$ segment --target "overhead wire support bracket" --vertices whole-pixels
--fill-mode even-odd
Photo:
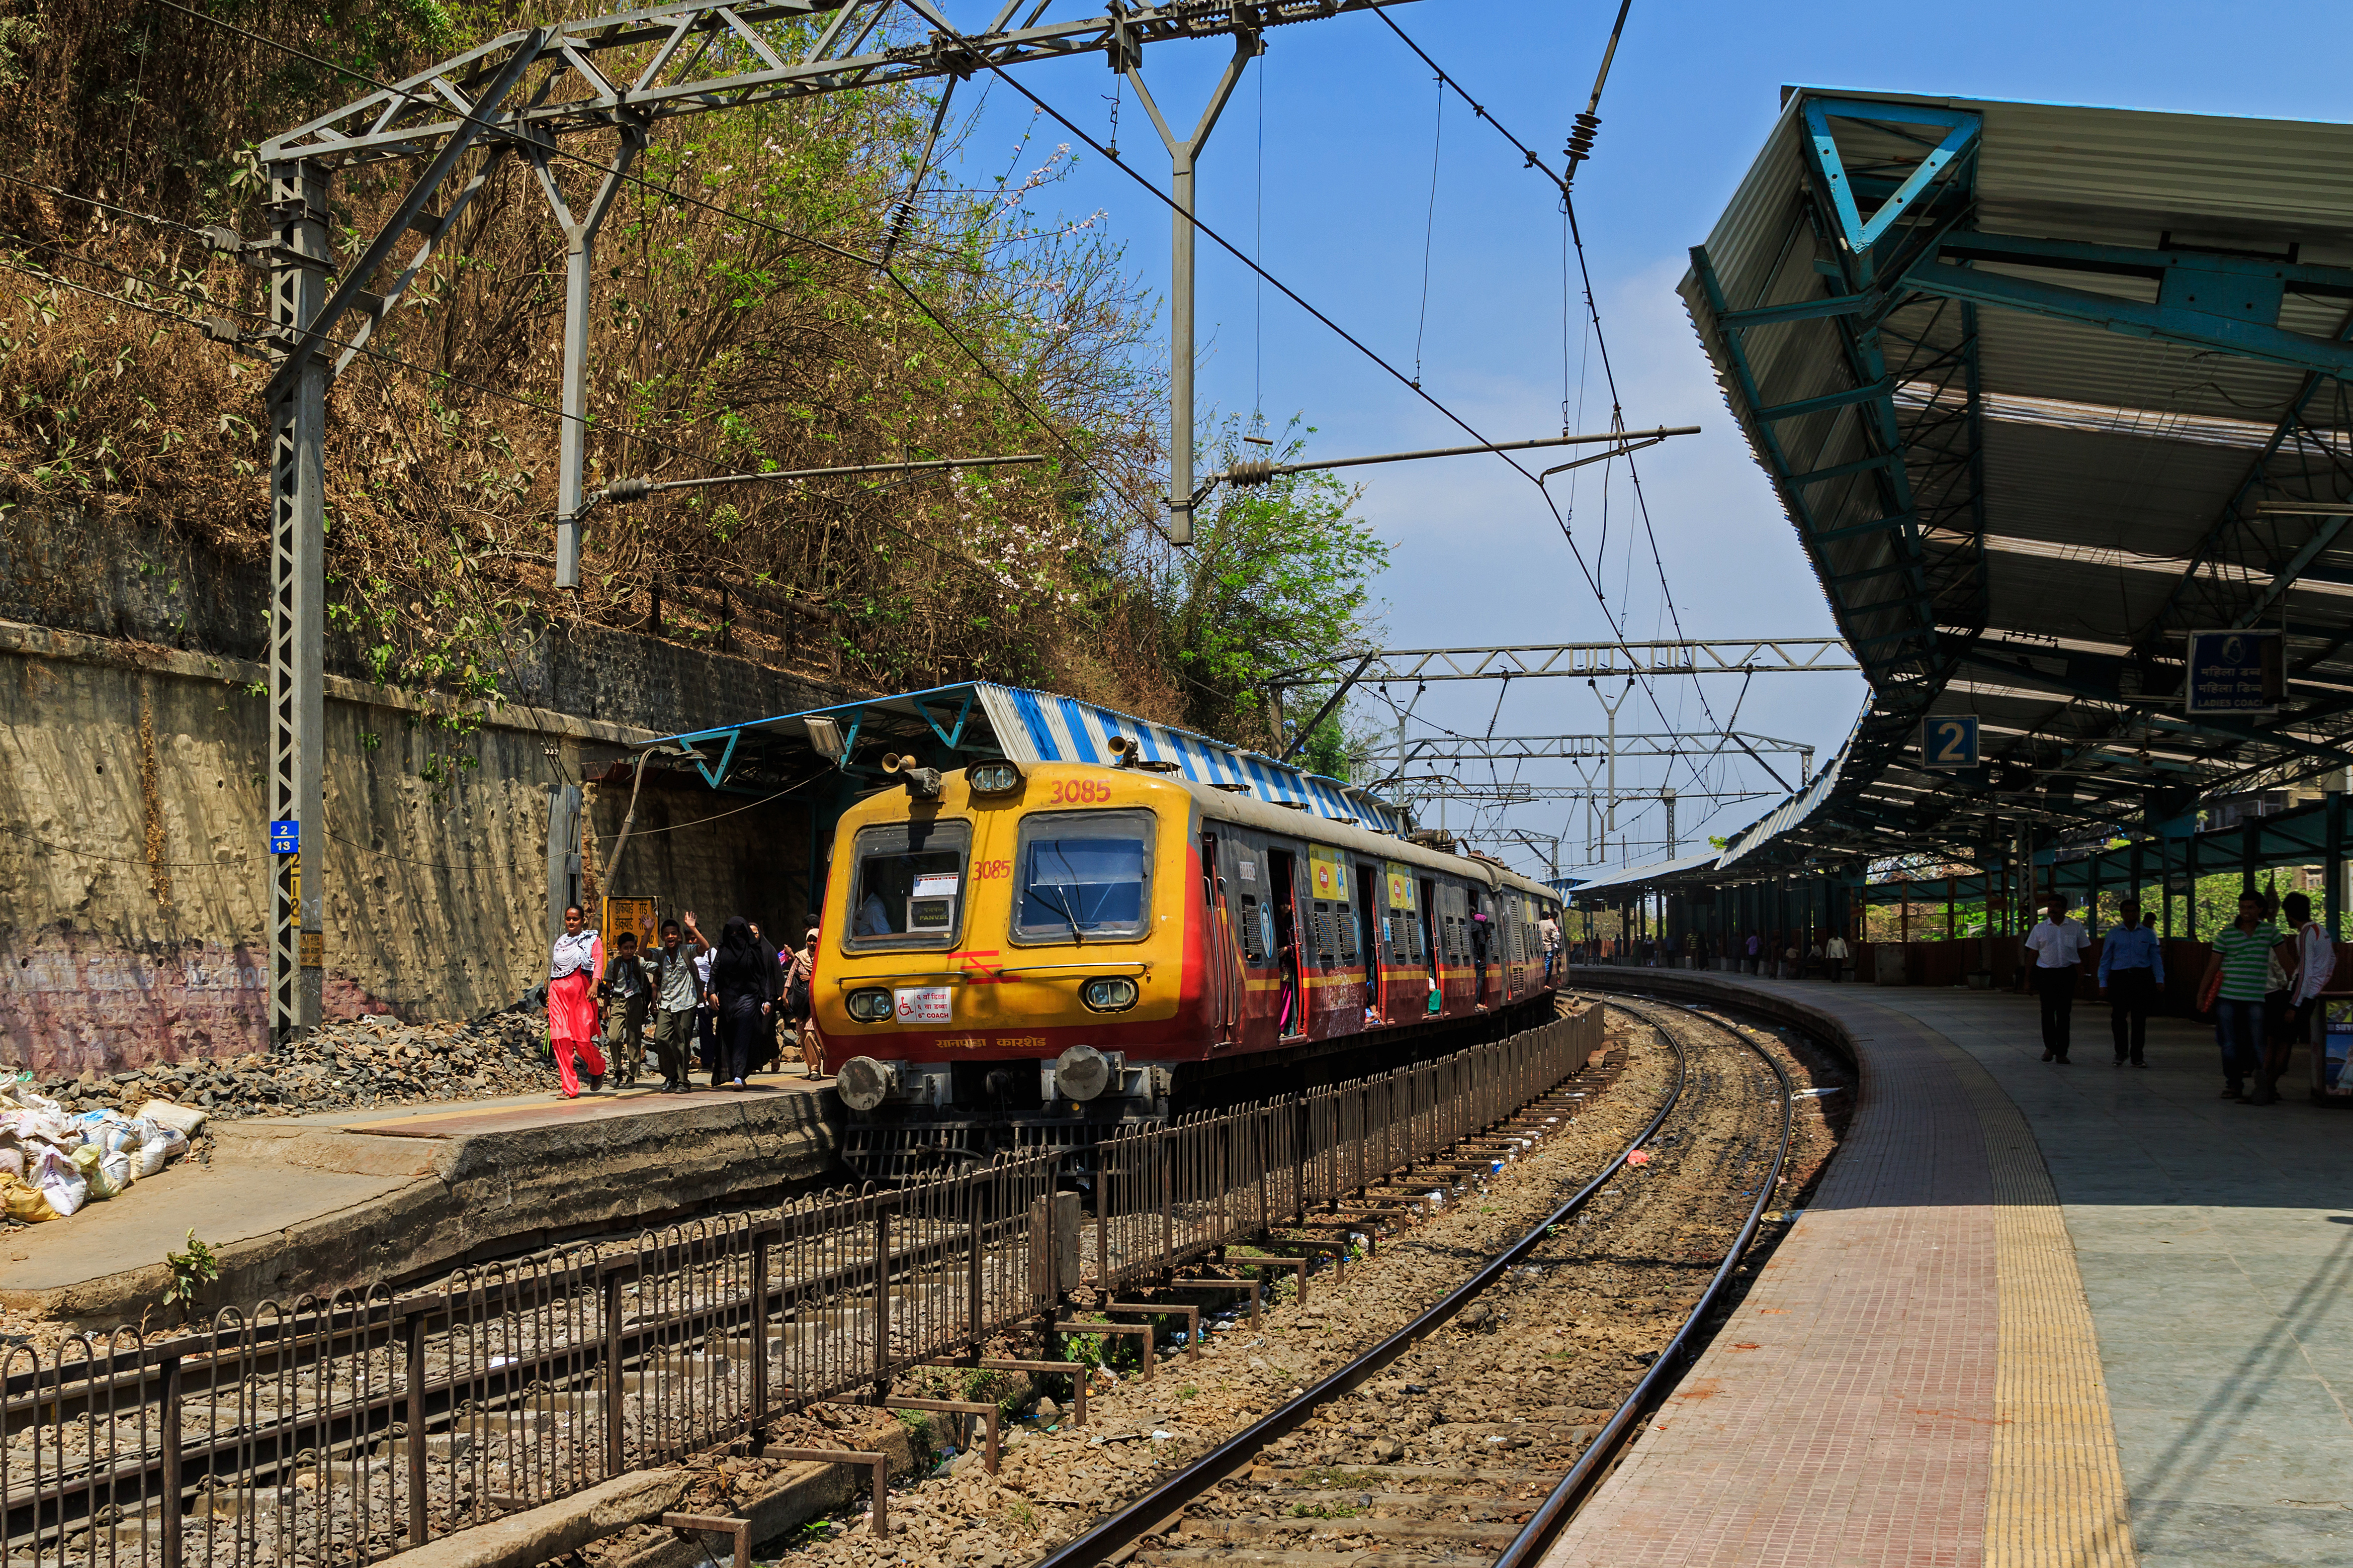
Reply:
[[[748,472],[673,479],[623,478],[587,496],[580,509],[582,515],[598,504],[638,502],[662,492],[731,484],[877,474],[907,474],[969,468],[1038,464],[1048,460],[1039,453],[985,458],[933,459],[840,466],[807,469]]]
[[[1261,486],[1284,475],[1343,468],[1604,442],[1620,443],[1613,450],[1578,460],[1579,464],[1620,455],[1623,451],[1656,444],[1672,437],[1701,433],[1701,426],[1571,435],[1512,442],[1491,443],[1291,463],[1247,461],[1206,476],[1192,499],[1197,505],[1220,481],[1233,487]]]

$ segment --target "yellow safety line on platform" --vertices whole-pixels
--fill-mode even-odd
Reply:
[[[1991,1178],[2000,1307],[1995,1412],[1985,1537],[1986,1568],[2133,1568],[2137,1562],[2117,1445],[2090,1310],[2053,1184],[2025,1117],[1978,1060],[1957,1047],[1938,1042],[1969,1098],[1983,1133]]]

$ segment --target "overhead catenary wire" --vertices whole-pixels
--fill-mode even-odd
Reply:
[[[1423,369],[1423,353],[1434,247],[1435,210],[1440,180],[1443,117],[1446,87],[1442,79],[1438,85],[1433,126],[1432,161],[1426,216],[1425,244],[1419,308],[1418,315],[1413,385],[1419,387]]]
[[[121,206],[98,198],[67,191],[0,172],[1,181],[61,199],[83,203],[111,213],[160,227],[178,230],[192,237],[200,237],[202,231],[195,226],[177,221]]]
[[[986,359],[974,351],[933,307],[915,290],[892,270],[887,268],[878,268],[880,271],[914,304],[925,315],[934,321],[958,349],[993,381],[1026,413],[1037,420],[1060,443],[1079,458],[1082,464],[1110,482],[1116,488],[1117,482],[1103,472],[1087,454],[1082,451],[1056,427],[1050,419],[1041,413],[1004,379]],[[655,192],[669,200],[704,208],[720,214],[733,221],[742,222],[794,241],[809,245],[814,247],[840,257],[854,263],[868,266],[873,266],[871,258],[863,258],[812,236],[798,234],[765,220],[736,212],[719,204],[712,203],[674,189],[656,186],[638,176],[625,175],[625,179],[629,183]],[[1293,290],[1241,253],[1213,230],[1199,223],[1197,217],[1196,226],[1199,231],[1209,235],[1212,240],[1246,265],[1263,281],[1271,282],[1287,296],[1324,324],[1372,360],[1386,372],[1401,382],[1412,386],[1412,382],[1368,349],[1352,335],[1342,329],[1327,316],[1309,304]],[[344,66],[317,57],[276,39],[239,27],[218,17],[211,16],[172,0],[161,0],[167,8],[178,11],[194,18],[220,27],[298,58],[305,59],[355,80],[364,82],[380,89],[397,92],[398,89]],[[1577,549],[1574,537],[1568,529],[1566,519],[1561,517],[1557,507],[1547,494],[1545,498],[1548,508],[1554,514],[1571,547],[1573,555],[1577,558],[1580,572],[1584,575],[1597,600],[1601,605],[1605,620],[1610,624],[1612,631],[1622,637],[1623,632],[1617,625],[1615,617],[1607,607],[1599,584],[1590,566],[1584,561],[1582,552]],[[1006,79],[1008,85],[1027,98],[1041,111],[1051,117],[1080,139],[1100,153],[1106,152],[1101,144],[1009,76],[1001,66],[991,63],[989,68],[997,76]],[[1449,419],[1473,436],[1480,433],[1437,400],[1415,386],[1414,390]],[[558,155],[599,170],[604,173],[604,165],[594,160],[587,159],[558,148],[552,150]],[[1131,177],[1135,178],[1162,201],[1168,202],[1170,198],[1159,192],[1140,175],[1130,170]],[[1514,138],[1510,138],[1508,132],[1504,132],[1506,136],[1520,147],[1531,166],[1542,167],[1541,163]],[[1491,124],[1497,122],[1474,102],[1473,106],[1478,111],[1481,118],[1487,119]],[[1657,706],[1656,694],[1650,689],[1649,682],[1645,681],[1644,686],[1653,706]],[[1535,476],[1531,475],[1515,461],[1511,465],[1525,477],[1535,479]],[[918,540],[928,547],[938,550],[931,542]],[[158,310],[153,310],[158,315],[171,315],[176,313]],[[1395,29],[1395,23],[1384,16],[1384,20]],[[1643,508],[1647,528],[1648,522],[1647,505]],[[1441,70],[1440,77],[1451,85],[1451,79],[1446,78]],[[1558,184],[1557,176],[1551,176],[1548,169],[1545,172]],[[1577,236],[1581,260],[1581,236]],[[1656,562],[1655,540],[1653,537],[1653,555]],[[462,382],[462,378],[449,377],[454,382]],[[528,400],[512,399],[520,403],[527,403]],[[1590,291],[1588,279],[1588,304],[1590,304]],[[1422,53],[1417,46],[1412,46],[1418,53]],[[83,290],[96,295],[97,290]],[[1701,698],[1704,706],[1705,700],[1704,692]],[[153,310],[154,308],[142,306],[139,308]],[[495,389],[480,388],[493,393]],[[472,120],[472,116],[467,114],[466,119]],[[1679,629],[1679,616],[1675,619]],[[1397,29],[1402,37],[1402,29]],[[1662,710],[1661,716],[1663,721],[1664,715]],[[378,356],[389,360],[390,356]],[[977,567],[978,563],[970,563]],[[1499,124],[1497,130],[1504,131]],[[940,552],[944,555],[951,552]],[[1461,91],[1458,84],[1456,90]]]
[[[1541,174],[1558,193],[1568,245],[1573,248],[1584,294],[1593,346],[1599,350],[1611,398],[1613,421],[1622,425],[1622,408],[1571,189],[1575,159],[1567,174],[1557,174],[1452,77],[1382,8],[1373,13],[1486,123],[1523,155],[1524,166]],[[1683,636],[1637,466],[1630,454],[1626,460],[1666,612],[1678,637]],[[1630,8],[1630,0],[1622,0],[1581,124],[1591,124]],[[1694,683],[1694,690],[1712,726],[1715,719],[1704,688]],[[1646,682],[1645,690],[1663,722],[1670,722]],[[1589,571],[1586,574],[1598,600],[1603,595]],[[1567,333],[1564,321],[1564,371],[1567,358]],[[1605,605],[1604,618],[1618,629]],[[1582,146],[1590,150],[1589,127]],[[1694,765],[1693,778],[1704,783]]]

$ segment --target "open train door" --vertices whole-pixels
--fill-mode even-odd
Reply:
[[[1360,930],[1359,952],[1364,966],[1363,1007],[1369,1019],[1384,1024],[1389,1022],[1383,986],[1384,977],[1383,925],[1377,913],[1376,888],[1387,889],[1383,866],[1356,860],[1352,870],[1355,896],[1354,916]]]
[[[1212,1049],[1229,1047],[1238,1043],[1241,1006],[1247,985],[1228,900],[1221,855],[1223,847],[1218,836],[1204,831],[1200,844],[1203,908],[1205,1000],[1213,1033]]]

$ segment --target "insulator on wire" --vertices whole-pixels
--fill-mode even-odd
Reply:
[[[1573,172],[1576,165],[1590,156],[1593,142],[1600,122],[1598,116],[1590,112],[1581,111],[1576,115],[1574,128],[1564,153]]]
[[[1274,464],[1270,460],[1246,460],[1233,465],[1227,472],[1226,480],[1229,485],[1239,487],[1263,485],[1269,483],[1274,477]]]
[[[237,323],[226,318],[206,318],[198,323],[205,337],[209,341],[237,344],[244,341],[244,332]]]
[[[887,268],[892,260],[912,216],[913,201],[903,198],[896,204],[888,226],[885,242],[881,256],[881,265]]]
[[[641,501],[649,498],[653,482],[649,478],[624,478],[614,481],[606,488],[605,496],[607,501],[617,503]]]

